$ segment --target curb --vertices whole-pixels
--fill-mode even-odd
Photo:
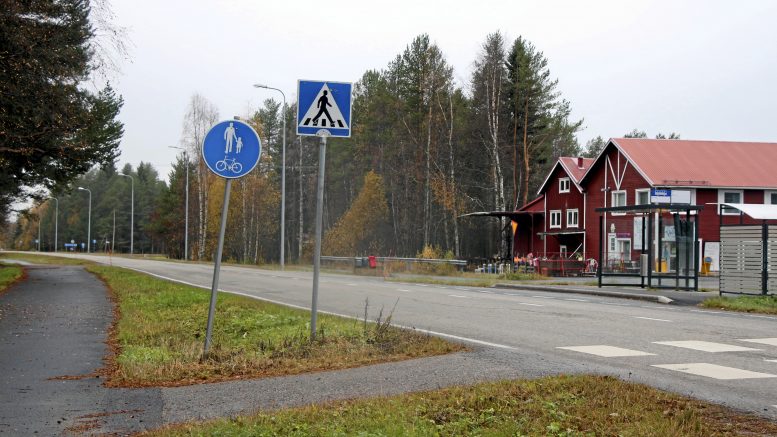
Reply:
[[[674,300],[662,295],[656,295],[610,291],[602,291],[586,289],[570,288],[563,288],[555,286],[524,285],[502,284],[495,284],[492,288],[508,289],[546,291],[549,292],[582,294],[586,295],[610,297],[647,301],[666,304],[671,304]]]

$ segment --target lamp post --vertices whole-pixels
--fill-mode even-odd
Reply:
[[[55,206],[56,204],[55,213],[55,235],[54,248],[54,252],[58,251],[57,250],[58,230],[58,199],[54,197],[51,197],[51,199],[55,200]]]
[[[83,187],[76,187],[82,191],[87,191],[89,194],[88,220],[88,224],[87,247],[87,253],[90,253],[91,243],[91,213],[92,195],[91,190]]]
[[[119,174],[119,176],[126,177],[130,178],[131,182],[131,241],[130,254],[133,255],[134,253],[134,179],[131,175],[123,174]]]
[[[254,88],[260,88],[274,90],[280,92],[283,98],[282,121],[283,119],[282,144],[282,179],[281,188],[282,194],[281,215],[280,222],[281,220],[280,251],[280,266],[283,271],[285,267],[285,252],[284,248],[285,242],[285,173],[286,168],[285,161],[286,139],[286,97],[282,90],[262,84],[254,84]]]
[[[183,151],[184,160],[186,164],[185,191],[185,236],[184,260],[188,260],[188,238],[189,230],[188,232],[189,218],[189,164],[187,151],[185,148],[174,146],[168,146],[169,148],[178,149]]]

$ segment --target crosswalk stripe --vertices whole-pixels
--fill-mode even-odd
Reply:
[[[685,373],[721,380],[750,379],[759,378],[772,378],[777,377],[777,375],[751,371],[707,363],[686,363],[684,364],[675,364],[653,365],[651,366]]]
[[[650,356],[654,354],[641,351],[628,349],[605,345],[593,345],[589,346],[580,346],[558,347],[556,348],[595,355],[603,357],[619,357],[642,356]]]
[[[777,338],[758,338],[756,339],[740,339],[739,341],[749,342],[754,343],[769,345],[773,346],[777,346]]]
[[[678,347],[707,352],[731,352],[754,351],[759,351],[760,349],[751,348],[712,342],[702,341],[661,341],[652,343],[657,344]]]

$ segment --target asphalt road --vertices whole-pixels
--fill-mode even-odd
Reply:
[[[397,324],[427,330],[437,334],[492,348],[506,364],[544,370],[548,373],[573,372],[609,374],[771,418],[777,418],[777,317],[704,310],[689,306],[677,306],[612,298],[533,291],[491,289],[387,282],[380,278],[322,274],[318,307],[323,311],[354,317],[361,316],[367,299],[372,318],[382,306],[384,313],[396,305],[392,320]],[[220,290],[305,308],[310,308],[312,273],[223,266],[221,274]],[[113,265],[131,268],[161,277],[210,288],[213,265],[151,261],[140,258],[112,258]],[[100,256],[82,256],[100,262],[109,263],[108,258]]]

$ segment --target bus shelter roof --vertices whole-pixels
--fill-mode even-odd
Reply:
[[[747,215],[754,219],[761,220],[777,220],[777,205],[769,204],[755,204],[733,203],[720,203],[714,205],[723,205],[730,208],[734,208],[739,210],[746,215]]]

